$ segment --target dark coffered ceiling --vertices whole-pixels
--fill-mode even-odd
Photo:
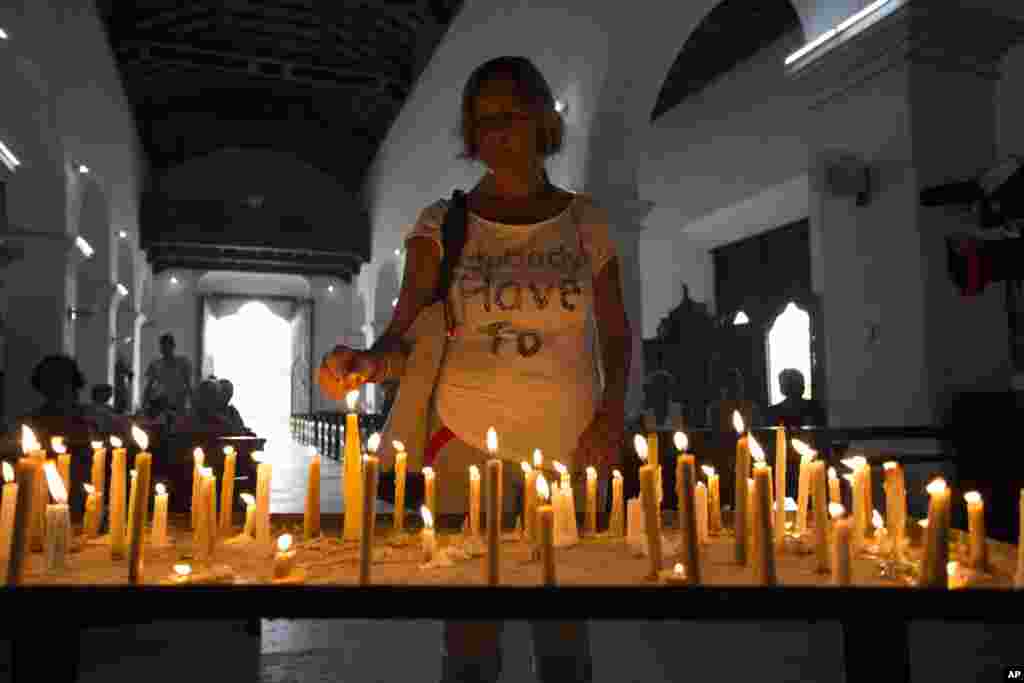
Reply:
[[[223,0],[219,2],[183,2],[179,0],[98,0],[97,4],[136,119],[151,181],[181,163],[224,149],[255,148],[285,152],[331,176],[353,196],[358,197],[368,167],[410,91],[461,5],[461,0]],[[144,190],[142,241],[155,268],[220,265],[258,271],[264,258],[268,270],[287,270],[291,258],[298,273],[311,270],[349,277],[368,256],[368,234],[349,244],[335,245],[313,260],[308,252],[324,242],[265,245],[270,251],[252,250],[251,239],[239,239],[237,229],[218,223],[227,208],[237,206],[242,197],[224,197],[224,210],[212,210],[205,222],[190,225],[188,242],[177,238],[178,226],[166,217],[168,199],[154,192],[155,180]],[[247,249],[244,260],[238,256],[240,247]],[[316,238],[316,226],[304,232]],[[328,251],[338,253],[333,262]]]

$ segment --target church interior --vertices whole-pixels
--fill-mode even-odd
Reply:
[[[370,350],[393,320],[409,253],[405,239],[424,207],[476,184],[486,168],[457,157],[460,92],[473,68],[498,55],[525,55],[545,74],[565,129],[562,150],[544,163],[554,185],[591,196],[608,215],[630,334],[622,471],[626,498],[641,495],[644,464],[633,449],[633,434],[661,434],[663,453],[681,429],[699,460],[722,469],[731,501],[736,413],[770,450],[777,424],[795,428],[832,464],[859,455],[876,468],[875,503],[886,514],[882,463],[897,462],[905,473],[911,517],[931,519],[928,481],[940,476],[952,487],[951,527],[968,530],[964,493],[981,492],[991,540],[1018,545],[1024,525],[1024,473],[1013,428],[1024,406],[1024,262],[1017,257],[1024,221],[1024,7],[1012,0],[706,0],[616,3],[479,0],[233,0],[217,3],[158,0],[14,0],[0,3],[0,407],[5,465],[21,458],[22,425],[38,418],[44,445],[59,432],[92,459],[97,426],[130,440],[134,424],[150,433],[155,473],[172,488],[171,511],[185,513],[197,480],[187,460],[202,445],[211,468],[226,472],[225,443],[239,452],[236,491],[256,491],[259,452],[274,459],[267,514],[300,517],[307,509],[310,455],[317,452],[322,514],[346,512],[346,416],[358,411],[357,437],[385,429],[396,385],[366,382],[351,406],[320,391],[317,368],[336,345]],[[213,605],[193,620],[82,627],[77,665],[82,683],[137,674],[175,681],[208,651],[223,681],[438,680],[440,621],[383,619],[261,619],[218,631]],[[674,681],[698,659],[731,661],[735,679],[853,681],[838,619],[807,619],[796,609],[787,620],[592,620],[594,681]],[[908,677],[878,680],[990,680],[1021,660],[1014,625],[909,619]],[[527,622],[509,622],[502,681],[531,680]],[[74,456],[66,498],[75,525],[89,504],[87,460]],[[48,396],[44,365],[66,358],[78,369],[70,394]],[[9,627],[0,646],[0,680],[26,680],[14,664],[24,643]],[[663,511],[683,509],[674,469],[667,466]],[[613,510],[610,488],[601,483],[600,519]],[[788,454],[794,496],[800,455]],[[407,657],[388,656],[396,641],[407,645]],[[376,512],[392,516],[396,507],[378,499]],[[734,657],[742,641],[754,656]]]

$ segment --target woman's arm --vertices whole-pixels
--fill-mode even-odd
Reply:
[[[617,428],[624,428],[624,407],[632,352],[632,333],[623,302],[618,259],[614,256],[594,279],[594,292],[595,312],[604,372],[605,386],[599,412],[607,412]]]

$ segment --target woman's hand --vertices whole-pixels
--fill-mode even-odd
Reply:
[[[370,352],[352,349],[343,345],[338,345],[329,353],[325,356],[320,366],[318,376],[318,383],[322,391],[330,398],[337,401],[344,399],[347,393],[358,388],[377,372],[378,366],[376,355]]]
[[[608,412],[596,412],[590,424],[580,436],[572,461],[578,470],[582,470],[589,466],[595,466],[600,473],[614,466],[621,465],[622,445],[625,433],[624,418],[616,419]]]

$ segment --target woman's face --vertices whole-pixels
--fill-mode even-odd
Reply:
[[[536,165],[540,159],[538,138],[540,131],[539,116],[517,91],[517,83],[508,79],[486,81],[482,87],[475,101],[475,128],[478,158],[494,172],[524,172]]]

